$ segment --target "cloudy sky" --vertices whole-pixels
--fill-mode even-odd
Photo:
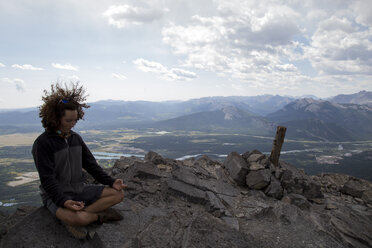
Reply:
[[[87,88],[89,102],[106,99],[155,101],[196,98],[214,96],[278,94],[295,96],[310,95],[321,97],[352,93],[362,90],[372,90],[372,5],[369,0],[308,0],[285,0],[281,1],[249,0],[120,0],[78,0],[0,0],[0,108],[16,108],[40,105],[43,89],[49,89],[51,83],[79,81]]]

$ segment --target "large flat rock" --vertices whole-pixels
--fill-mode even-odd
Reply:
[[[71,237],[65,227],[44,207],[40,207],[25,218],[19,223],[12,227],[2,241],[2,247],[7,248],[14,247],[33,247],[37,248],[64,247],[82,247],[86,248],[101,247],[105,247],[98,235],[95,235],[93,239],[89,239],[79,240]]]

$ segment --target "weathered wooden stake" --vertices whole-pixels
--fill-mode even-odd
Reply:
[[[271,163],[272,163],[276,166],[280,165],[279,164],[279,159],[282,146],[284,142],[284,139],[286,131],[286,127],[282,126],[278,126],[277,129],[275,139],[274,139],[271,153],[270,158]]]

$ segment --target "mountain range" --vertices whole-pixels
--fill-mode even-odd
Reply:
[[[329,99],[329,101],[337,103],[348,103],[361,104],[365,104],[372,105],[372,92],[365,91],[361,91],[359,92],[354,94],[344,95],[346,94],[341,94],[336,96]]]
[[[303,135],[309,137],[313,136],[316,139],[321,139],[337,141],[343,141],[357,139],[372,138],[372,125],[369,124],[372,122],[372,106],[346,103],[348,104],[340,104],[323,100],[315,100],[306,98],[296,100],[290,103],[280,110],[265,116],[270,120],[285,126],[289,129],[291,137],[292,136],[298,137]]]
[[[168,131],[178,130],[235,133],[244,133],[260,135],[271,134],[277,125],[283,125],[287,127],[287,137],[301,139],[332,141],[347,141],[368,139],[372,138],[372,125],[368,124],[372,122],[372,92],[362,91],[356,94],[340,95],[325,100],[309,98],[297,98],[275,95],[216,97],[208,97],[183,101],[168,101],[160,102],[138,101],[119,101],[109,100],[90,103],[91,108],[86,110],[85,121],[79,122],[77,129],[113,129],[123,127],[139,129],[144,128],[153,128]],[[41,130],[38,108],[0,111],[0,134]]]

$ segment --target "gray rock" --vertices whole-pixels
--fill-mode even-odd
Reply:
[[[2,239],[2,247],[31,247],[50,248],[52,244],[55,247],[105,247],[98,235],[95,235],[93,239],[89,239],[79,240],[72,237],[70,235],[64,226],[44,207],[40,207],[31,214],[26,217],[23,221],[17,224],[9,230],[8,234]]]
[[[293,173],[291,170],[283,170],[280,180],[284,188],[288,189],[289,188],[293,186],[294,185],[295,185]]]
[[[251,150],[253,151],[248,151],[243,154],[242,156],[246,161],[248,158],[249,157],[253,154],[262,154],[260,151],[256,150]]]
[[[172,172],[173,176],[178,180],[188,184],[194,186],[199,189],[206,191],[211,191],[215,193],[233,196],[239,195],[239,191],[230,184],[220,180],[216,180],[212,178],[207,179],[199,178],[197,174],[202,174],[197,172],[199,171],[193,168],[185,167],[179,167]]]
[[[321,185],[313,181],[310,181],[310,178],[309,181],[305,184],[303,184],[303,195],[309,200],[315,199],[318,198],[323,198],[323,195],[321,191]]]
[[[267,186],[269,185],[271,176],[270,170],[266,169],[262,170],[254,171],[250,171],[246,177],[246,183],[248,186],[250,188],[260,190],[258,189],[263,189]]]
[[[272,208],[272,206],[256,196],[252,196],[247,198],[242,199],[241,203],[240,204],[240,211],[244,213],[244,216],[248,219],[258,219],[262,218],[267,217],[270,212]]]
[[[280,182],[276,177],[272,175],[271,178],[270,184],[265,191],[265,194],[271,197],[273,197],[279,200],[283,197],[283,189]]]
[[[207,199],[206,192],[198,189],[182,182],[176,180],[170,179],[169,179],[165,182],[168,190],[167,192],[173,194],[181,196],[186,197],[187,200],[194,203],[198,203],[203,204],[207,202]]]
[[[167,177],[169,174],[167,171],[159,169],[155,164],[147,162],[145,163],[136,161],[132,167],[130,167],[127,173],[133,177],[136,177],[144,179],[146,178],[153,179],[158,179],[163,177]]]
[[[143,191],[144,191],[151,194],[155,194],[156,192],[161,190],[160,184],[149,182],[144,182],[142,185]]]
[[[303,196],[303,195],[291,193],[286,196],[290,199],[290,203],[298,207],[303,210],[309,210],[310,206],[310,202],[307,201],[306,197]]]
[[[229,154],[227,158],[224,162],[224,166],[228,171],[233,180],[239,185],[241,186],[245,186],[246,176],[248,173],[248,166],[246,162],[238,153],[234,152],[233,152]]]
[[[233,217],[229,217],[223,216],[225,217],[220,218],[225,221],[226,224],[237,231],[239,231],[239,223],[238,219],[237,219]]]
[[[370,189],[365,190],[362,195],[362,200],[367,203],[372,204],[372,188],[368,188]]]
[[[218,194],[218,197],[221,199],[224,204],[225,205],[229,207],[231,209],[235,209],[237,208],[239,203],[239,199],[236,197],[229,196],[220,194]]]
[[[279,180],[280,180],[284,171],[283,169],[279,167],[275,167],[274,172],[275,177]]]
[[[219,165],[219,162],[211,159],[206,155],[201,156],[203,157],[198,158],[195,162],[198,166],[202,167],[206,167],[211,166]]]
[[[263,154],[252,154],[247,158],[247,162],[250,163],[257,162],[263,159],[264,157],[265,159],[265,155]]]
[[[207,193],[208,204],[207,205],[209,209],[209,212],[215,213],[213,214],[218,217],[222,216],[222,214],[224,214],[226,210],[226,208],[218,198],[215,194],[209,191],[205,192]]]
[[[141,161],[141,159],[137,157],[132,156],[130,157],[121,157],[120,159],[116,160],[114,165],[113,168],[115,168],[122,172],[123,172],[128,168],[133,165],[137,160],[137,162]]]
[[[155,165],[160,164],[165,164],[167,163],[165,159],[161,156],[155,152],[153,151],[149,151],[145,156],[145,161],[154,163]]]
[[[330,219],[330,223],[332,227],[336,229],[341,238],[345,240],[345,246],[350,247],[372,247],[372,226],[370,221],[366,221],[365,216],[367,212],[371,219],[371,212],[364,207],[360,206],[351,205],[341,206],[338,203],[338,209],[330,211],[332,214]]]
[[[368,189],[365,183],[364,184],[362,180],[359,180],[355,178],[350,178],[340,190],[342,193],[350,195],[354,197],[357,197],[361,198],[363,194],[363,192],[367,190]]]
[[[249,170],[251,171],[265,169],[265,166],[260,164],[256,162],[251,162],[249,165]]]
[[[303,195],[309,200],[316,198],[322,198],[323,196],[321,189],[321,184],[314,180],[310,177],[306,175],[303,171],[292,166],[282,161],[281,161],[280,165],[282,166],[281,170],[283,171],[280,177],[281,184],[284,189],[289,193],[293,193]]]

